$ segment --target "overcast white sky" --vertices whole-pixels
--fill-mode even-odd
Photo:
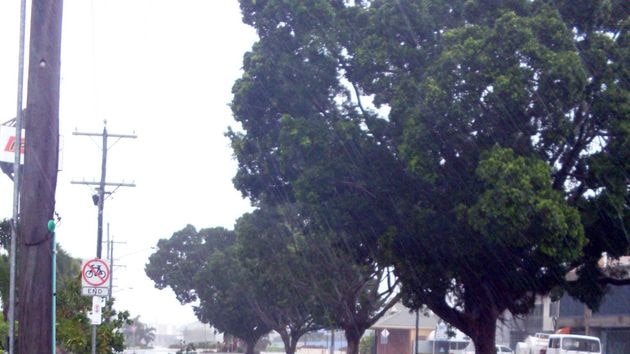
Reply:
[[[255,31],[242,23],[237,0],[64,0],[60,126],[63,146],[57,189],[57,211],[63,218],[57,229],[58,243],[74,257],[85,259],[96,256],[97,209],[92,202],[93,189],[87,186],[70,184],[72,180],[99,181],[101,160],[100,139],[72,135],[73,131],[101,133],[105,119],[110,133],[137,134],[139,139],[123,139],[109,149],[106,179],[110,182],[134,182],[138,187],[118,189],[105,203],[105,221],[110,224],[110,234],[115,240],[115,263],[124,267],[114,267],[114,294],[117,298],[117,308],[129,310],[133,316],[139,315],[144,323],[184,324],[195,320],[192,309],[179,305],[170,289],[158,291],[144,273],[144,265],[156,242],[189,224],[199,228],[218,226],[232,228],[235,220],[251,208],[230,183],[236,167],[228,141],[223,134],[233,122],[229,108],[232,83],[241,75],[242,57],[255,40]],[[19,0],[3,0],[0,4],[0,124],[15,116],[16,102],[19,14]],[[12,211],[12,182],[4,175],[0,175],[0,218],[10,218]]]

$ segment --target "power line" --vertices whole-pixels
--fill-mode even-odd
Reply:
[[[109,149],[108,138],[118,138],[114,143],[123,138],[137,138],[136,134],[112,134],[108,133],[105,122],[102,133],[73,132],[73,135],[82,136],[102,136],[102,155],[101,174],[100,181],[71,181],[72,184],[97,185],[97,194],[92,196],[94,202],[98,207],[97,241],[97,250],[96,254],[97,258],[101,258],[102,252],[103,226],[103,214],[105,195],[106,194],[105,187],[108,186],[123,187],[135,187],[135,183],[114,182],[107,182],[106,179],[107,153]]]
[[[73,135],[86,136],[102,136],[102,153],[101,176],[99,182],[71,181],[72,184],[98,185],[97,193],[92,196],[94,202],[98,207],[97,240],[97,246],[96,257],[100,259],[102,255],[103,223],[103,215],[105,195],[106,194],[105,189],[106,186],[116,186],[116,189],[123,186],[128,187],[135,187],[135,183],[114,183],[106,182],[107,153],[109,149],[108,138],[112,137],[117,139],[114,144],[123,138],[137,138],[136,134],[112,134],[108,133],[105,120],[102,133],[73,132]],[[92,354],[96,354],[96,325],[92,325]]]

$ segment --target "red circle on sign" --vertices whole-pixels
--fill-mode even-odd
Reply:
[[[109,278],[109,274],[110,274],[108,266],[103,260],[97,258],[87,261],[83,267],[82,272],[82,276],[83,280],[91,286],[99,286],[105,284]]]

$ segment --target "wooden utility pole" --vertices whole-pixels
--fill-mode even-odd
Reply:
[[[51,236],[46,223],[52,218],[55,208],[55,196],[58,166],[60,73],[61,39],[63,0],[38,0],[32,2],[27,100],[27,107],[25,117],[25,160],[22,178],[18,242],[17,293],[17,318],[19,323],[17,346],[17,353],[52,353],[52,271]]]
[[[137,138],[136,134],[112,134],[108,132],[106,126],[103,129],[102,133],[73,132],[73,135],[88,136],[97,136],[102,138],[102,143],[101,176],[99,182],[75,181],[70,182],[73,184],[98,185],[97,192],[93,197],[94,201],[98,208],[97,221],[97,231],[96,254],[96,258],[101,258],[102,254],[103,232],[103,219],[104,203],[107,192],[105,190],[106,186],[125,187],[135,187],[135,183],[126,183],[122,182],[110,183],[106,181],[107,159],[107,155],[109,148],[108,138],[117,138],[118,140],[124,138]]]
[[[109,148],[108,138],[112,137],[117,139],[128,138],[136,139],[136,134],[131,135],[127,134],[110,134],[107,130],[106,126],[104,126],[102,133],[73,132],[73,135],[92,136],[100,136],[102,139],[101,177],[99,182],[74,181],[70,182],[74,184],[97,185],[97,194],[93,195],[93,202],[98,206],[97,223],[96,258],[102,258],[103,228],[103,224],[104,204],[106,192],[105,190],[106,186],[127,187],[135,187],[135,183],[125,183],[121,182],[115,183],[110,183],[106,182],[107,153]],[[93,324],[92,329],[91,342],[92,354],[96,354],[96,346],[97,326]],[[111,293],[107,295],[111,297]]]

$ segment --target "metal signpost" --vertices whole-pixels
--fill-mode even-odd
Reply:
[[[90,316],[92,327],[92,353],[96,354],[96,326],[101,324],[102,307],[103,297],[107,296],[109,292],[109,284],[111,280],[110,264],[105,260],[98,258],[84,260],[81,268],[82,290],[82,295],[92,297],[92,310]]]

